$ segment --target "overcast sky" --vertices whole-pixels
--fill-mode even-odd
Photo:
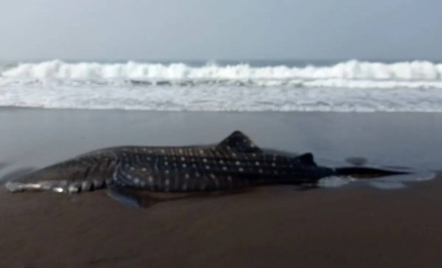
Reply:
[[[200,59],[204,60],[229,59],[436,59],[442,59],[442,0],[156,0],[2,0],[0,4],[0,60],[63,59],[79,60],[92,59],[131,59],[135,60],[162,59]]]

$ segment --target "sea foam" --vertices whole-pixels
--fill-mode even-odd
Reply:
[[[328,66],[316,66],[310,65],[299,67],[281,65],[256,67],[248,64],[225,65],[209,64],[198,66],[193,66],[182,63],[163,64],[130,62],[124,63],[100,63],[88,62],[70,63],[58,60],[38,63],[23,63],[3,69],[0,73],[0,105],[53,108],[112,109],[159,110],[182,111],[314,111],[363,112],[383,111],[394,112],[442,112],[442,64],[425,61],[416,61],[391,63],[367,62],[352,60]]]
[[[38,63],[23,63],[2,72],[2,76],[11,78],[60,79],[90,80],[103,79],[138,79],[142,80],[155,79],[168,79],[172,80],[189,79],[313,79],[343,79],[382,80],[442,80],[442,65],[426,61],[401,62],[388,64],[384,63],[353,61],[342,62],[331,66],[318,66],[292,67],[284,66],[252,67],[248,64],[244,64],[220,66],[213,64],[197,67],[192,67],[182,63],[163,64],[143,63],[132,62],[111,64],[82,62],[78,63],[68,63],[58,60]]]

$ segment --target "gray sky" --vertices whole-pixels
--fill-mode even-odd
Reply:
[[[0,60],[53,59],[53,58],[79,60],[86,59],[183,59],[201,59],[205,60],[228,59],[385,59],[442,59],[442,0],[227,0],[6,0],[0,2]]]

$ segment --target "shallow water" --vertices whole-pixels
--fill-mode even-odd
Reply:
[[[322,188],[333,188],[344,187],[348,185],[361,185],[379,189],[384,190],[391,190],[402,189],[412,185],[414,183],[431,180],[435,178],[437,174],[436,172],[414,170],[410,170],[411,174],[405,174],[388,176],[384,177],[365,179],[361,179],[349,177],[344,177],[338,176],[323,178],[318,182],[318,186]]]

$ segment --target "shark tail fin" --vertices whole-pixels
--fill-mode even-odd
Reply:
[[[409,174],[409,172],[401,171],[390,170],[374,168],[362,167],[343,167],[339,168],[335,168],[335,171],[337,175],[346,176],[350,176],[356,178],[364,179],[373,178],[396,175]]]

